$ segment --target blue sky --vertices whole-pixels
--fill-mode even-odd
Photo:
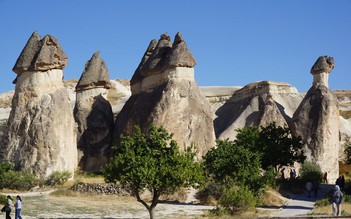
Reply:
[[[271,0],[248,0],[244,1],[226,0],[219,1],[181,0],[176,1],[108,0],[101,1],[75,0],[48,1],[40,0],[0,0],[0,22],[1,26],[0,43],[0,93],[14,89],[12,82],[16,75],[12,72],[12,68],[31,34],[36,30],[42,37],[49,33],[58,39],[69,59],[68,66],[64,69],[65,79],[79,78],[86,62],[96,50],[100,50],[100,56],[105,60],[111,78],[130,79],[151,39],[158,39],[161,34],[167,32],[173,39],[177,31],[181,32],[188,46],[198,63],[195,68],[195,79],[200,86],[242,86],[257,81],[266,80],[287,82],[302,92],[307,91],[312,83],[310,69],[318,57],[322,55],[334,56],[335,66],[329,78],[330,89],[351,89],[350,75],[351,59],[351,1],[345,0],[332,1],[328,0],[297,0],[293,1]]]

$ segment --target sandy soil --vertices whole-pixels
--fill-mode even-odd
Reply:
[[[149,218],[149,215],[145,207],[136,201],[135,198],[127,196],[101,195],[81,195],[77,194],[73,197],[63,196],[58,197],[50,195],[50,191],[45,192],[33,192],[25,194],[20,194],[23,200],[22,214],[24,218]],[[159,203],[155,209],[155,218],[194,218],[203,216],[206,212],[208,210],[213,208],[213,206],[197,205],[192,204],[166,203]],[[14,196],[18,194],[10,194]],[[14,211],[12,211],[13,217],[14,215]]]

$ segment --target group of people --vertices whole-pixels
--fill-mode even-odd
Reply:
[[[341,216],[341,206],[343,202],[343,195],[341,191],[345,186],[345,179],[343,175],[336,180],[335,184],[334,189],[331,194],[330,199],[332,203],[332,208],[334,217],[335,216]],[[315,179],[317,180],[308,181],[306,184],[305,189],[306,187],[308,197],[310,198],[311,196],[312,191],[314,191],[314,197],[317,197],[318,195],[319,184],[319,180]],[[327,174],[325,173],[323,177],[323,180],[326,184],[327,180]]]
[[[319,185],[320,184],[318,179],[313,179],[315,180],[309,181],[307,182],[305,188],[306,188],[308,197],[310,198],[311,196],[312,190],[314,194],[315,199],[318,195]]]
[[[22,204],[22,200],[20,196],[18,194],[16,197],[16,201],[13,205],[13,200],[9,194],[6,199],[6,201],[4,206],[1,211],[6,213],[6,219],[11,219],[10,212],[11,214],[12,208],[13,207],[15,207],[15,219],[22,219],[21,212]]]

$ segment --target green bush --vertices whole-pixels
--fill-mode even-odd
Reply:
[[[331,203],[329,199],[330,198],[325,198],[321,199],[315,202],[315,206],[318,207],[324,207],[330,205]]]
[[[210,204],[213,199],[215,200],[219,200],[219,199],[223,193],[225,187],[223,184],[216,182],[209,182],[196,194],[196,198],[201,201],[201,202],[206,204]]]
[[[28,190],[36,186],[41,186],[43,181],[39,179],[34,175],[30,173],[20,172],[22,171],[15,171],[11,170],[1,174],[0,183],[0,188],[14,189],[17,190]]]
[[[71,172],[67,171],[54,171],[54,172],[50,174],[46,180],[46,185],[52,186],[57,185],[61,185],[68,181],[72,176]]]
[[[224,192],[219,201],[220,206],[227,210],[233,214],[243,211],[253,210],[255,208],[256,202],[256,198],[255,198],[253,193],[246,187],[240,187],[234,186],[224,191]]]
[[[300,175],[302,180],[308,182],[306,181],[319,180],[319,182],[322,178],[323,173],[322,172],[320,168],[317,164],[310,162],[304,162],[302,166],[300,171]]]

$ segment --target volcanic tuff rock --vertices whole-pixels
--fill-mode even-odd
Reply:
[[[328,87],[328,76],[331,71],[334,67],[334,61],[333,57],[321,56],[320,56],[312,67],[310,72],[313,76],[313,85],[321,84],[327,87]]]
[[[99,56],[99,52],[95,52],[92,57],[87,63],[80,79],[76,87],[76,102],[74,110],[74,115],[78,129],[77,141],[78,151],[78,159],[79,165],[83,171],[92,172],[99,171],[103,165],[107,162],[107,157],[106,152],[111,142],[112,131],[114,120],[112,110],[110,103],[106,100],[107,96],[107,88],[111,88],[111,83],[105,63]]]
[[[334,182],[338,176],[339,170],[338,160],[339,142],[339,111],[336,97],[328,88],[328,84],[324,84],[327,80],[321,81],[324,83],[319,83],[315,79],[312,87],[309,90],[296,111],[293,116],[292,129],[292,133],[296,136],[301,136],[304,144],[305,144],[305,153],[308,159],[318,164],[323,172],[328,172],[328,177]],[[320,57],[312,68],[312,74],[321,74],[328,75],[332,68],[329,64],[323,64],[322,66],[328,66],[321,68],[321,67],[321,60],[325,63],[326,60],[333,60],[332,58],[328,58],[324,57]]]
[[[217,117],[214,121],[214,125],[217,138],[234,140],[237,133],[237,129],[247,126],[256,126],[268,124],[274,119],[277,125],[284,126],[288,125],[295,110],[302,99],[303,95],[299,94],[295,88],[288,84],[281,82],[262,81],[247,85],[240,89],[235,91],[229,100],[215,111]]]
[[[149,58],[144,65],[138,65],[142,69],[141,73],[144,77],[141,82],[140,91],[135,93],[133,92],[131,96],[116,119],[114,143],[118,143],[120,133],[129,134],[133,133],[135,125],[139,125],[143,131],[147,130],[151,123],[166,128],[169,132],[174,133],[173,139],[177,141],[182,150],[184,145],[190,146],[191,143],[196,143],[198,147],[198,156],[199,160],[209,149],[215,145],[215,139],[213,127],[213,115],[211,111],[211,106],[200,90],[195,81],[194,76],[194,69],[190,67],[181,67],[169,66],[162,64],[162,67],[150,74],[150,66],[158,66],[158,63],[166,63],[167,59],[172,60],[178,60],[178,58],[167,57],[171,56],[170,39],[165,35],[161,35],[161,38]],[[173,45],[183,44],[184,50],[175,49],[179,51],[174,53],[179,57],[189,57],[189,60],[182,60],[186,63],[191,63],[194,59],[186,46],[184,41],[177,39],[177,43]],[[164,47],[165,44],[167,49],[162,52],[159,51]]]
[[[141,84],[144,77],[141,72],[143,71],[143,67],[146,62],[149,58],[155,48],[157,44],[157,42],[154,38],[153,40],[151,40],[147,49],[144,54],[140,63],[134,73],[132,77],[130,82],[131,88],[131,92],[135,94],[140,92],[141,90]]]
[[[36,31],[34,32],[29,39],[27,43],[16,62],[15,66],[13,67],[13,71],[18,74],[20,74],[26,71],[46,71],[52,69],[62,69],[67,65],[68,59],[61,47],[57,39],[50,35],[46,35],[42,40]]]
[[[62,83],[63,71],[58,68],[63,68],[67,62],[67,58],[55,38],[49,35],[45,36],[43,40],[34,32],[23,50],[15,65],[14,70],[18,74],[16,82],[16,88],[12,103],[12,109],[8,121],[8,131],[5,137],[5,145],[1,146],[2,159],[14,161],[16,168],[36,174],[38,176],[46,176],[50,174],[54,171],[62,171],[67,170],[73,173],[77,165],[77,154],[75,128],[74,120],[70,105],[68,94]]]
[[[78,83],[76,87],[76,91],[77,91],[98,87],[103,87],[109,89],[111,86],[110,78],[108,72],[105,62],[99,56],[100,52],[96,51],[88,62],[86,63],[85,68],[80,79],[79,79]]]
[[[150,56],[143,65],[141,73],[144,77],[155,74],[158,74],[165,70],[166,67],[165,64],[167,57],[168,56],[172,46],[171,40],[169,35],[167,34],[162,34],[156,46],[152,52]]]

